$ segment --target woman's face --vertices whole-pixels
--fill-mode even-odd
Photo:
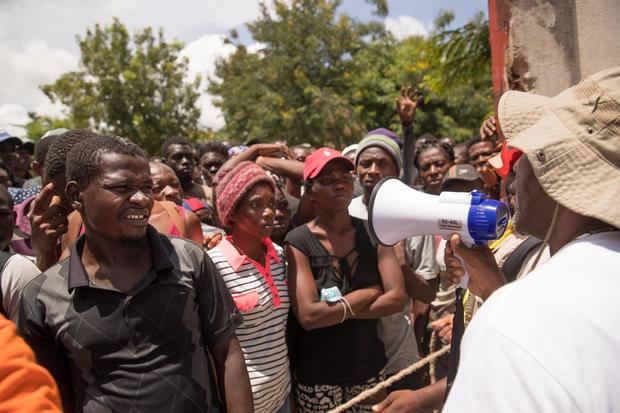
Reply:
[[[313,179],[312,190],[312,199],[316,207],[320,211],[326,211],[333,212],[347,209],[351,201],[353,192],[353,183],[355,178],[352,173],[351,168],[340,162],[334,161],[327,164],[316,178]]]
[[[452,165],[445,151],[439,148],[431,147],[420,154],[418,161],[419,169],[419,174],[423,182],[424,187],[428,193],[438,195],[441,191],[441,186],[444,176]]]
[[[273,189],[269,184],[260,182],[254,185],[245,195],[237,207],[231,218],[233,222],[233,232],[240,231],[250,236],[258,238],[262,238],[270,235],[274,227],[275,207],[275,195]]]

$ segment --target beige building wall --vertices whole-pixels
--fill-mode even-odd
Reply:
[[[506,51],[506,65],[509,88],[530,91],[549,96],[553,95],[595,72],[614,66],[620,66],[620,0],[504,0],[510,3],[509,47]]]

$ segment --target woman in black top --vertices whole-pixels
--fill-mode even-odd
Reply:
[[[294,338],[295,353],[292,363],[296,381],[296,401],[299,412],[323,412],[338,406],[381,380],[380,373],[386,362],[383,344],[377,336],[377,318],[401,311],[405,302],[403,276],[392,247],[373,247],[362,222],[348,215],[348,206],[352,198],[353,186],[352,163],[338,152],[327,148],[320,148],[307,158],[304,167],[304,179],[317,213],[316,219],[291,231],[285,239],[288,264],[289,289],[293,308],[298,325]],[[356,406],[352,411],[372,412],[369,404]]]

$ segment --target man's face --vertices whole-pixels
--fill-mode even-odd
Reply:
[[[483,169],[487,164],[488,159],[492,157],[495,153],[494,148],[494,144],[489,141],[483,141],[474,144],[468,148],[469,163],[474,166],[479,173],[482,173]]]
[[[535,236],[541,239],[544,238],[549,227],[555,206],[555,202],[548,196],[539,183],[535,175],[527,156],[522,155],[515,165],[515,174],[514,183],[511,185],[516,195],[516,199],[513,201],[514,209],[513,224],[518,232]]]
[[[8,192],[5,190],[0,191],[0,250],[4,250],[9,244],[11,240],[13,234],[15,223],[15,217],[9,197]]]
[[[277,189],[276,192],[275,203],[274,228],[272,234],[272,238],[281,238],[285,235],[289,228],[290,224],[290,214],[289,205],[285,195],[281,189]]]
[[[258,183],[251,188],[240,202],[237,207],[232,217],[233,223],[233,231],[239,231],[256,238],[262,238],[271,235],[274,225],[275,196],[272,187],[266,183]]]
[[[158,201],[169,201],[181,206],[183,200],[183,191],[179,179],[171,168],[164,164],[152,164],[150,169],[153,186],[154,199]]]
[[[368,200],[376,184],[382,179],[389,176],[398,176],[397,168],[393,159],[386,151],[378,147],[371,147],[364,150],[359,157],[356,171],[363,189],[366,200]]]
[[[170,166],[176,174],[179,179],[184,182],[191,181],[193,177],[193,170],[195,165],[194,160],[193,148],[189,145],[179,144],[174,144],[169,146],[167,150],[168,154],[166,160],[166,164]]]
[[[224,155],[218,152],[205,152],[200,159],[200,165],[203,176],[207,182],[207,183],[211,184],[216,174],[221,167],[227,160]]]
[[[419,174],[428,193],[435,194],[439,194],[441,190],[441,186],[444,176],[452,165],[446,153],[442,149],[436,148],[430,148],[420,154],[418,161],[419,169]]]
[[[454,165],[465,164],[469,162],[467,147],[464,145],[456,145],[454,148],[454,154],[455,158]]]
[[[102,160],[102,171],[101,176],[89,185],[82,193],[82,199],[81,214],[88,232],[111,241],[119,242],[132,242],[142,239],[145,235],[151,210],[153,206],[153,187],[148,162],[145,158],[114,154],[105,154]]]
[[[296,147],[291,149],[292,154],[294,158],[294,160],[301,162],[305,162],[306,157],[310,155],[311,154],[311,150],[307,148],[301,147]]]

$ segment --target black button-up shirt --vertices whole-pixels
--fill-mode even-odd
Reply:
[[[76,411],[97,412],[198,412],[209,411],[212,401],[209,365],[205,347],[231,338],[242,319],[226,287],[209,257],[199,246],[186,240],[165,237],[149,226],[147,233],[153,263],[148,274],[128,293],[100,287],[91,283],[81,261],[85,238],[81,237],[72,249],[70,257],[52,267],[29,283],[22,295],[19,329],[42,365],[49,369],[59,384],[65,405],[70,400]]]

